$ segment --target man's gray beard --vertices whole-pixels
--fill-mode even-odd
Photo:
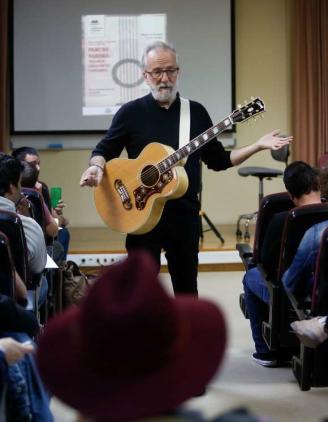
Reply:
[[[172,85],[172,90],[168,92],[161,92],[159,88],[159,87],[150,85],[150,88],[154,99],[160,103],[172,103],[176,97],[177,93],[177,84],[173,86]]]

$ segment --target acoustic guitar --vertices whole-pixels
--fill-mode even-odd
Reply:
[[[120,158],[113,159],[106,163],[102,180],[95,190],[95,202],[98,212],[105,223],[114,230],[125,233],[143,234],[153,229],[160,220],[164,206],[167,200],[181,197],[186,191],[188,187],[188,177],[183,167],[187,157],[234,124],[244,121],[265,111],[264,103],[260,98],[256,98],[244,106],[240,106],[224,119],[201,134],[179,149],[175,151],[170,147],[156,142],[148,144],[136,159]]]

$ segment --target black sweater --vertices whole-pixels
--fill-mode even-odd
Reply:
[[[97,145],[93,151],[91,156],[102,155],[106,161],[118,157],[125,147],[129,158],[136,158],[149,142],[157,142],[171,146],[174,150],[178,149],[179,137],[180,107],[180,100],[179,96],[168,109],[163,108],[153,99],[152,94],[148,95],[130,102],[122,106],[114,117],[112,123],[105,136]],[[230,152],[225,151],[221,143],[214,139],[190,155],[185,166],[189,181],[189,187],[184,196],[178,199],[168,201],[165,207],[166,212],[172,211],[182,213],[189,211],[199,211],[198,195],[200,186],[200,159],[205,163],[207,167],[216,171],[227,169],[232,166],[230,159]],[[212,122],[205,108],[197,102],[190,101],[190,139],[194,138],[212,126]]]

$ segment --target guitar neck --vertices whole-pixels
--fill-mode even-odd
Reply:
[[[238,106],[238,109],[234,110],[230,115],[216,125],[213,126],[192,140],[187,144],[176,151],[157,164],[158,170],[161,175],[174,166],[179,162],[203,146],[221,133],[229,127],[239,122],[243,122],[256,115],[265,112],[265,107],[263,102],[259,97],[242,106]]]
[[[233,120],[229,116],[217,124],[213,126],[189,142],[189,143],[177,150],[173,153],[160,162],[159,162],[157,166],[161,174],[162,174],[174,166],[183,159],[187,157],[202,147],[214,138],[224,131],[233,124]]]

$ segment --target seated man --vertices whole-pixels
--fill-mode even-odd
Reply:
[[[45,218],[45,234],[49,241],[47,244],[47,249],[48,253],[54,260],[58,265],[65,260],[65,254],[64,249],[62,245],[59,241],[55,239],[58,235],[59,231],[59,227],[66,222],[61,214],[56,220],[51,214],[48,207],[44,201],[43,206]],[[24,187],[34,189],[37,183],[38,175],[38,171],[35,165],[25,161],[22,162],[23,168],[21,182],[21,186]]]
[[[61,229],[59,230],[57,239],[62,245],[64,250],[63,257],[66,261],[68,251],[70,236],[69,232],[66,226],[69,224],[68,219],[64,217],[63,213],[63,209],[65,205],[61,199],[55,209],[52,206],[48,186],[43,182],[37,180],[35,187],[42,194],[46,204],[51,213],[54,218],[58,220],[59,224],[58,224]],[[12,156],[13,156],[22,162],[27,162],[35,165],[38,173],[37,178],[39,177],[40,169],[40,158],[38,152],[35,148],[25,146],[16,149],[12,152]]]
[[[264,366],[273,366],[277,364],[277,356],[270,352],[262,336],[262,322],[266,320],[270,295],[266,283],[257,267],[246,271],[243,281],[245,296],[245,302],[250,321],[251,329],[256,351],[252,357],[258,363]],[[298,207],[311,204],[321,203],[318,175],[311,166],[301,161],[297,161],[290,164],[285,170],[283,179],[286,189],[295,205]],[[278,264],[280,247],[287,212],[283,212],[275,215],[269,225],[266,233],[261,252],[263,267],[269,274],[273,274],[276,270]]]
[[[18,160],[6,154],[2,154],[0,157],[0,209],[16,213],[16,205],[20,200],[22,196],[20,183],[21,179],[22,165]],[[23,215],[20,215],[25,235],[28,255],[28,263],[29,269],[32,274],[40,274],[44,270],[47,259],[47,252],[43,233],[41,228],[37,222],[31,218]],[[41,282],[39,296],[39,305],[43,304],[46,299],[47,293],[47,281],[45,277],[41,277]]]

